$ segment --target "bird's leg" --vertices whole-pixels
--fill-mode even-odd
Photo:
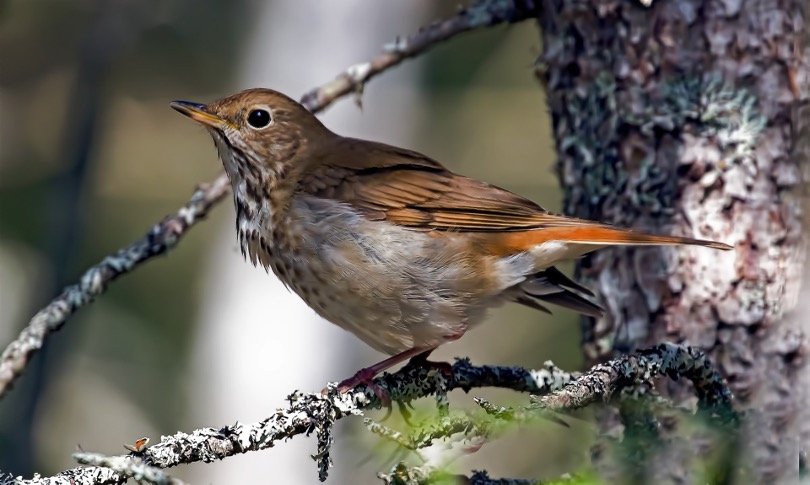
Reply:
[[[435,369],[441,372],[448,378],[452,376],[452,363],[432,361],[428,360],[429,355],[438,347],[427,348],[427,349],[413,356],[405,367],[420,367],[428,369]],[[465,330],[455,332],[445,337],[445,342],[455,341],[465,334],[466,327],[465,325]]]
[[[452,375],[452,366],[447,363],[428,362],[427,357],[439,345],[416,347],[412,348],[390,357],[369,367],[361,369],[351,377],[340,382],[337,387],[339,392],[345,393],[362,384],[369,386],[378,398],[388,409],[386,419],[390,415],[392,408],[390,396],[381,387],[374,384],[373,380],[377,375],[393,366],[410,359],[406,367],[412,365],[424,366],[426,365],[435,367],[448,374]],[[456,340],[465,333],[461,331],[445,337],[445,342]]]
[[[447,377],[452,375],[452,364],[445,362],[441,362],[428,360],[429,355],[436,349],[432,348],[416,355],[409,360],[405,367],[419,367],[427,369],[435,369],[443,373]]]
[[[429,353],[436,347],[416,347],[399,353],[373,365],[359,370],[351,377],[342,381],[338,385],[338,391],[344,393],[359,385],[364,384],[369,385],[374,391],[378,398],[385,402],[391,402],[387,395],[384,400],[381,396],[384,392],[377,386],[373,386],[373,379],[380,373],[395,365],[424,353]]]
[[[382,420],[386,420],[390,415],[393,409],[390,395],[381,387],[373,383],[373,379],[378,374],[395,365],[422,353],[430,352],[433,348],[417,347],[402,352],[388,358],[369,367],[361,369],[351,377],[340,382],[337,388],[339,392],[344,393],[349,391],[359,385],[364,384],[369,387],[387,410],[386,414]]]

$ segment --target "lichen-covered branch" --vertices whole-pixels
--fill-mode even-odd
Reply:
[[[614,459],[606,460],[620,466],[615,472],[620,476],[603,477],[607,482],[646,483],[656,481],[654,472],[658,458],[666,459],[666,455],[659,454],[664,444],[671,449],[682,446],[682,455],[690,455],[713,462],[706,467],[712,475],[708,480],[712,483],[723,483],[734,470],[735,452],[739,438],[739,416],[732,406],[732,396],[726,381],[705,354],[691,347],[668,344],[662,344],[652,348],[596,365],[563,389],[546,395],[533,397],[534,404],[545,410],[566,412],[600,402],[617,402],[622,426],[620,442],[612,443],[610,439],[603,439],[596,446],[602,456],[610,452]],[[693,413],[658,396],[654,387],[654,379],[660,376],[667,376],[674,380],[684,379],[690,381],[697,398],[698,417],[705,426],[699,426],[703,433],[700,439],[705,453],[709,442],[713,458],[709,459],[683,439],[684,428],[675,436],[663,437],[661,429],[674,430],[674,424]]]
[[[78,452],[72,456],[78,463],[91,466],[68,470],[51,477],[44,477],[36,475],[30,479],[25,479],[8,474],[4,475],[0,472],[0,485],[120,485],[125,483],[131,478],[140,483],[147,483],[157,485],[182,485],[186,482],[172,477],[162,470],[148,465],[139,457],[130,455],[108,456],[96,453]]]
[[[98,467],[103,467],[112,470],[125,479],[132,478],[139,482],[144,482],[156,485],[184,485],[185,482],[176,478],[172,477],[162,470],[156,467],[148,465],[140,458],[132,456],[107,456],[96,453],[79,452],[72,455],[78,463]]]
[[[340,394],[331,385],[325,394],[295,392],[288,397],[289,405],[260,422],[247,424],[239,423],[219,428],[202,428],[189,433],[180,432],[170,436],[163,436],[159,442],[137,453],[116,457],[105,457],[110,460],[136,457],[140,463],[160,469],[196,462],[210,462],[238,454],[270,448],[278,442],[300,434],[317,434],[319,451],[313,456],[318,463],[319,474],[323,480],[331,463],[329,451],[331,440],[331,428],[334,422],[347,416],[361,414],[363,410],[378,409],[384,406],[372,386],[360,386],[347,394]],[[535,394],[544,394],[560,388],[570,382],[577,375],[566,373],[549,362],[540,370],[531,370],[515,367],[483,365],[473,366],[468,359],[458,359],[451,367],[452,371],[447,374],[438,369],[415,366],[407,366],[394,374],[384,374],[375,380],[374,385],[388,395],[393,402],[408,402],[431,395],[442,396],[454,389],[467,390],[482,387],[497,387]],[[74,483],[122,483],[117,481],[124,474],[105,474],[95,481],[84,476],[82,472],[94,477],[99,472],[97,467],[72,469],[50,479],[61,480],[60,476],[81,477]],[[69,483],[58,481],[24,481],[7,483]]]
[[[652,379],[661,376],[668,376],[674,380],[685,378],[692,382],[698,399],[698,409],[710,416],[721,418],[726,421],[735,419],[731,403],[732,395],[725,380],[718,372],[704,353],[692,347],[665,343],[646,350],[617,358],[603,364],[598,364],[569,384],[558,391],[535,398],[536,404],[545,409],[556,411],[568,411],[581,408],[596,402],[606,402],[622,391],[636,388],[641,384],[650,383]]]
[[[662,399],[654,393],[653,380],[661,376],[691,381],[696,394],[698,415],[706,420],[726,438],[733,438],[737,429],[738,417],[732,406],[732,396],[725,381],[703,353],[690,347],[671,344],[661,345],[596,366],[555,391],[532,398],[533,404],[516,408],[498,406],[479,398],[475,399],[484,411],[484,415],[467,413],[444,416],[404,433],[367,419],[366,424],[370,431],[408,450],[415,451],[424,463],[414,467],[400,463],[380,478],[387,483],[415,484],[430,483],[447,475],[446,466],[462,454],[474,452],[487,442],[502,435],[512,427],[552,417],[549,412],[567,413],[595,403],[616,403],[622,408],[632,408],[637,417],[643,417],[646,425],[656,423],[656,412],[662,409]],[[506,479],[506,481],[481,481],[478,483],[537,483],[532,481]],[[424,451],[439,445],[444,452],[444,456]],[[639,444],[648,442],[624,434],[624,440]],[[636,462],[630,466],[642,472],[645,464]],[[721,447],[730,441],[720,438]],[[669,406],[664,406],[667,411],[674,410]]]
[[[155,225],[140,239],[104,259],[84,272],[78,283],[66,287],[62,293],[36,314],[15,340],[7,346],[0,357],[0,399],[8,392],[14,382],[22,373],[32,355],[40,349],[49,335],[58,330],[75,311],[88,304],[105,291],[110,282],[131,271],[139,265],[173,248],[191,227],[205,217],[211,208],[228,192],[228,179],[222,175],[211,183],[199,186],[189,201],[176,212]]]
[[[204,218],[212,207],[222,200],[229,189],[227,177],[222,172],[214,181],[199,186],[189,201],[176,212],[152,227],[146,235],[87,270],[82,276],[79,282],[65,288],[62,293],[36,314],[15,340],[9,344],[0,356],[0,399],[4,396],[24,370],[32,356],[39,350],[50,335],[61,328],[68,317],[103,293],[109,283],[156,256],[167,252],[177,244],[191,227]],[[384,48],[384,52],[367,63],[352,66],[335,79],[305,94],[301,101],[311,112],[319,112],[336,100],[351,92],[360,90],[366,81],[408,59],[418,55],[439,43],[466,31],[532,18],[536,14],[533,0],[480,0],[467,9],[462,9],[446,20],[431,25],[410,36],[399,39]]]
[[[300,434],[316,433],[319,441],[317,459],[322,477],[331,462],[324,432],[337,420],[350,415],[358,415],[364,410],[381,408],[384,404],[378,399],[379,389],[388,395],[392,401],[407,402],[427,396],[444,394],[456,388],[467,389],[474,387],[493,386],[544,394],[556,389],[568,382],[569,377],[557,369],[553,370],[528,371],[518,368],[490,366],[476,367],[463,358],[452,365],[452,374],[448,377],[441,371],[413,366],[407,367],[394,374],[386,374],[375,380],[376,389],[371,386],[361,386],[346,394],[340,394],[331,386],[326,394],[318,394],[295,392],[288,397],[289,406],[260,422],[247,425],[239,423],[217,429],[208,428],[161,438],[160,442],[146,449],[141,455],[148,463],[161,468],[199,461],[207,462],[236,454],[269,448],[279,441]]]
[[[35,474],[31,479],[25,479],[21,477],[14,477],[13,475],[0,473],[0,485],[119,485],[126,482],[127,477],[120,475],[110,468],[102,467],[85,467],[67,470],[53,476],[45,477]]]
[[[83,453],[75,455],[81,462],[108,467],[116,473],[95,482],[82,478],[75,483],[115,483],[123,477],[133,477],[153,483],[178,483],[159,470],[182,464],[214,461],[238,454],[266,449],[294,436],[316,434],[318,451],[313,457],[318,465],[320,479],[324,480],[331,465],[330,451],[333,423],[345,417],[384,407],[378,395],[387,394],[392,401],[405,403],[428,396],[439,396],[440,404],[450,390],[489,387],[506,388],[538,396],[531,405],[515,409],[497,406],[480,399],[476,400],[486,413],[481,417],[466,415],[443,415],[433,424],[408,436],[375,423],[368,423],[373,431],[411,450],[419,451],[442,439],[451,439],[459,443],[456,455],[474,452],[494,435],[502,433],[508,424],[547,418],[550,412],[567,412],[592,403],[606,402],[624,392],[635,399],[633,388],[645,389],[654,377],[687,378],[693,383],[698,399],[698,409],[725,423],[735,422],[731,395],[725,382],[702,353],[691,348],[672,344],[663,344],[598,366],[582,374],[569,374],[548,363],[540,370],[495,366],[473,366],[468,359],[458,359],[448,371],[426,366],[408,365],[393,374],[385,374],[377,378],[372,385],[362,385],[347,393],[339,393],[332,383],[320,394],[295,392],[288,397],[289,405],[261,421],[248,424],[238,423],[218,428],[204,428],[163,437],[153,446],[123,456],[106,456]],[[414,476],[431,477],[442,470],[445,463],[427,461],[421,468],[413,469]],[[82,477],[82,469],[96,477],[99,467],[72,469],[57,476]],[[40,481],[16,483],[65,483]],[[418,480],[394,483],[424,483]]]

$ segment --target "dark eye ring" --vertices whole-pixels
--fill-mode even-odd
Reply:
[[[252,127],[256,129],[261,129],[267,127],[271,122],[271,116],[269,111],[265,109],[257,109],[259,108],[251,110],[248,114],[247,119],[248,124]]]

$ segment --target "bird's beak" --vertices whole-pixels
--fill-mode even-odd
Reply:
[[[170,107],[176,110],[182,114],[204,125],[220,129],[226,124],[226,121],[218,116],[209,112],[207,106],[205,105],[193,102],[181,100],[175,100],[170,103]]]

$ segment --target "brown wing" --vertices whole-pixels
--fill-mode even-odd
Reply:
[[[301,180],[300,189],[308,193],[349,203],[373,220],[381,220],[416,229],[486,232],[491,231],[522,231],[555,225],[564,226],[578,223],[574,219],[550,214],[533,202],[501,188],[450,172],[437,162],[418,153],[380,144],[348,139],[349,145],[328,157],[328,161]]]
[[[352,205],[371,220],[380,220],[415,229],[482,233],[482,240],[495,253],[510,254],[549,240],[567,241],[593,245],[632,244],[636,245],[659,244],[694,244],[730,250],[725,244],[679,237],[643,234],[590,221],[549,213],[533,202],[499,187],[452,173],[437,162],[418,153],[382,144],[345,138],[339,138],[316,167],[312,167],[299,184],[299,190],[316,196],[338,200]]]

